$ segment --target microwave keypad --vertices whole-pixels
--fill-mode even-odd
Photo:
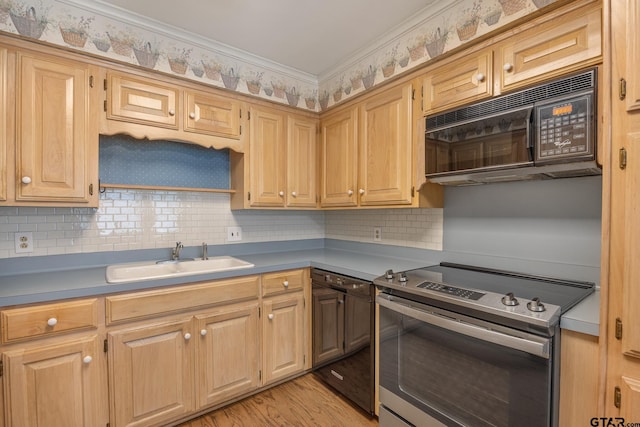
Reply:
[[[540,158],[547,158],[584,153],[588,150],[588,102],[584,97],[568,102],[539,107],[539,141],[538,153]]]

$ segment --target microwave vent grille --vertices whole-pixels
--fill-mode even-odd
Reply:
[[[566,95],[595,87],[596,70],[592,69],[586,72],[560,79],[538,86],[461,108],[426,118],[426,129],[429,131],[439,128],[497,113],[531,105],[538,102],[554,98],[562,95]]]

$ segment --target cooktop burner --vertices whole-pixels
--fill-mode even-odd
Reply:
[[[561,315],[594,291],[595,283],[574,281],[528,275],[513,272],[449,263],[442,263],[438,265],[396,273],[390,271],[373,281],[385,292],[400,295],[409,295],[418,300],[428,299],[427,303],[437,305],[448,309],[459,307],[467,311],[486,313],[494,322],[497,317],[547,328],[557,324]]]

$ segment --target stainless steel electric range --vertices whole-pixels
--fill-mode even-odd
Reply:
[[[560,316],[595,290],[594,283],[551,278],[449,263],[442,263],[435,266],[395,273],[391,271],[373,281],[381,292],[376,299],[380,309],[380,423],[381,427],[410,425],[419,426],[556,426],[558,417],[559,331]]]

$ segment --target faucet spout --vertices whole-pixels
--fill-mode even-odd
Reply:
[[[180,242],[176,242],[176,246],[172,251],[172,260],[176,261],[179,260],[180,256],[180,252],[183,248],[184,247],[182,243]]]
[[[203,260],[207,260],[208,258],[208,248],[206,243],[204,241],[202,244],[202,251],[203,253],[202,258]]]

